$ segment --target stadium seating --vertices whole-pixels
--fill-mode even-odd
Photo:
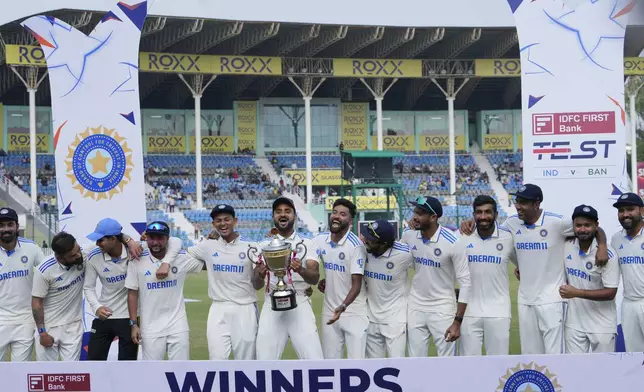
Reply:
[[[522,165],[522,152],[515,153],[491,153],[486,156],[495,170],[497,177],[502,183],[508,192],[514,192],[520,187],[523,182]]]

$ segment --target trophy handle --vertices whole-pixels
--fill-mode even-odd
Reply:
[[[250,261],[255,264],[258,265],[262,264],[261,255],[257,247],[253,246],[249,244],[249,248],[247,251],[247,255]]]
[[[298,250],[303,249],[303,252],[300,257],[300,260],[303,264],[305,261],[308,250],[303,240],[296,245],[294,249],[295,253],[294,257],[297,256]]]

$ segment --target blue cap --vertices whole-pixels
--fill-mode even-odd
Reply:
[[[644,203],[641,197],[634,193],[623,193],[613,205],[616,208],[629,205],[632,206],[644,207]]]
[[[396,240],[396,235],[394,226],[390,222],[386,220],[378,220],[369,223],[363,227],[361,233],[366,239],[379,242],[390,242]]]
[[[441,203],[437,198],[429,196],[420,196],[414,201],[410,201],[409,204],[413,206],[424,210],[432,214],[436,214],[439,218],[443,216],[443,211]]]
[[[582,204],[582,205],[577,206],[574,210],[572,217],[573,221],[576,217],[584,217],[597,221],[598,219],[598,213],[596,209],[591,206]]]
[[[539,201],[539,202],[543,201],[543,194],[541,189],[539,186],[532,184],[524,184],[515,192],[510,194],[510,195],[527,200],[534,201]]]
[[[119,222],[113,219],[109,218],[105,218],[98,223],[94,232],[85,237],[92,241],[97,241],[104,237],[109,236],[116,236],[122,234],[122,227]]]

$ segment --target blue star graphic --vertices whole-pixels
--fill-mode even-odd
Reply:
[[[554,77],[554,76],[551,71],[550,71],[542,65],[532,60],[532,55],[531,48],[535,46],[541,44],[539,43],[532,43],[520,49],[520,52],[528,51],[528,59],[527,57],[528,62],[532,64],[542,71],[534,72],[533,72],[525,70],[523,72],[527,75],[531,75],[547,73]]]
[[[580,47],[585,56],[582,60],[588,59],[594,64],[603,69],[611,71],[596,60],[593,55],[603,40],[624,40],[624,27],[613,18],[614,13],[618,6],[619,0],[615,0],[613,4],[610,8],[609,12],[596,12],[595,7],[606,7],[608,2],[595,0],[588,4],[584,4],[576,10],[567,12],[558,17],[551,16],[545,9],[543,12],[552,22],[566,30],[575,33]],[[608,13],[608,19],[612,22],[610,26],[606,26],[606,13]],[[590,27],[582,29],[575,27],[580,25]],[[588,19],[594,20],[598,23],[589,23]],[[563,21],[565,19],[569,20],[567,23]],[[609,28],[613,25],[613,29]]]
[[[122,87],[132,80],[133,77],[132,72],[133,68],[137,73],[138,71],[138,66],[135,65],[130,63],[124,62],[122,62],[118,63],[124,65],[128,66],[128,75],[127,79],[120,84],[114,89],[110,95],[110,97],[114,95],[115,93],[120,92],[132,92],[136,91],[136,86],[132,86],[132,88],[126,89],[121,89]]]

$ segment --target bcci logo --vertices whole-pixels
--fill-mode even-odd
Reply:
[[[394,267],[394,263],[390,261],[391,262],[387,262],[386,265],[387,269],[392,270]]]
[[[174,266],[173,265],[172,269],[171,269],[173,274],[177,274],[178,272],[178,267]]]
[[[503,249],[503,245],[499,243],[499,244],[496,245],[496,248],[498,251],[502,251]]]
[[[437,258],[438,257],[442,254],[442,251],[438,248],[434,250],[434,254]]]
[[[546,229],[543,229],[540,231],[540,235],[545,238],[546,237],[548,233]]]
[[[28,257],[26,256],[22,256],[21,258],[21,262],[24,264],[26,264],[28,261]]]
[[[593,266],[592,262],[589,261],[589,263],[588,261],[585,265],[588,270],[592,270]]]
[[[495,392],[515,392],[519,391],[526,392],[561,392],[562,386],[558,384],[555,374],[550,373],[546,366],[539,366],[533,362],[527,365],[523,364],[519,364],[514,368],[508,369],[505,375],[500,378],[500,383]]]
[[[90,198],[95,200],[110,199],[115,195],[122,192],[125,185],[131,181],[131,173],[133,169],[132,150],[128,148],[127,141],[112,129],[100,126],[96,128],[89,128],[84,132],[78,135],[68,148],[68,155],[65,161],[67,168],[67,177],[71,180],[73,188],[78,190],[83,197]]]

